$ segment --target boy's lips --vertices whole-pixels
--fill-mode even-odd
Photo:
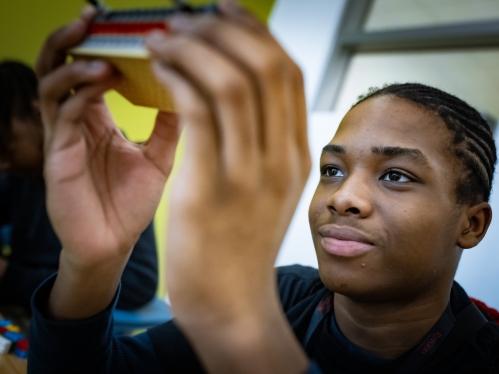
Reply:
[[[329,225],[325,225],[320,227],[318,231],[321,236],[321,244],[325,251],[336,256],[349,257],[359,256],[371,250],[374,246],[373,242],[364,234],[352,228],[345,226]]]

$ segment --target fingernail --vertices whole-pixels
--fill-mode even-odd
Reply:
[[[181,14],[173,16],[169,21],[169,25],[170,27],[173,31],[177,30],[178,31],[187,29],[190,25],[190,17],[186,15],[182,14]]]
[[[160,43],[164,38],[164,32],[157,30],[155,30],[148,34],[145,39],[145,43],[149,45],[156,45]]]
[[[97,60],[89,62],[88,66],[91,71],[95,73],[99,73],[103,72],[106,68],[106,63],[102,61]]]

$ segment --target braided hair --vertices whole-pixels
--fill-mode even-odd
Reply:
[[[12,135],[11,122],[14,117],[22,120],[35,117],[36,113],[32,104],[34,100],[38,99],[38,82],[35,74],[31,68],[19,62],[13,61],[4,61],[0,63],[0,159],[8,157],[9,147]]]
[[[360,96],[357,102],[353,107],[371,98],[385,96],[392,96],[408,100],[438,114],[452,134],[452,152],[462,165],[463,174],[458,180],[456,192],[458,204],[473,204],[482,201],[489,201],[497,156],[492,132],[488,124],[479,112],[462,100],[450,94],[436,88],[421,84],[413,83],[400,84],[396,83],[377,88],[370,88],[367,94]]]

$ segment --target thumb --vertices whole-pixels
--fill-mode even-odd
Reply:
[[[169,174],[173,166],[174,157],[179,138],[181,132],[177,115],[174,113],[160,111],[157,115],[153,131],[151,135],[144,145],[144,155],[164,174],[168,177]]]

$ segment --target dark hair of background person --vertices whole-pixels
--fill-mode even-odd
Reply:
[[[33,101],[38,99],[38,80],[33,70],[24,64],[16,61],[2,61],[0,64],[0,159],[4,158],[8,158],[10,140],[12,135],[11,123],[12,117],[23,120],[35,117],[36,113],[33,105]]]
[[[416,83],[408,83],[400,84],[396,83],[377,88],[370,88],[366,94],[359,96],[358,101],[353,107],[371,98],[385,96],[393,96],[410,101],[438,114],[453,136],[451,150],[462,165],[463,172],[458,181],[456,191],[458,204],[473,204],[483,201],[489,201],[494,173],[495,165],[497,161],[496,148],[492,132],[487,122],[478,111],[462,100],[450,94],[436,88]]]

